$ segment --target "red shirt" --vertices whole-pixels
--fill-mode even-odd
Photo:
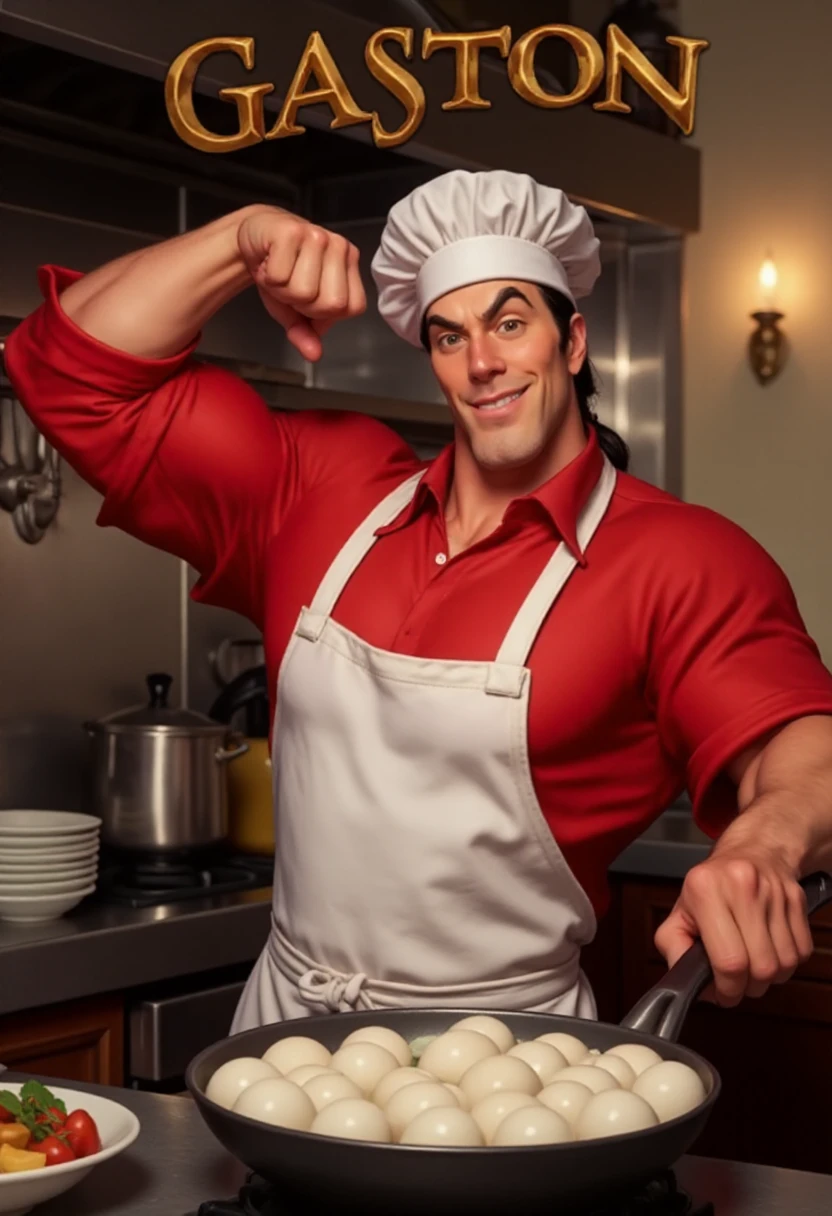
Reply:
[[[40,272],[46,302],[8,339],[8,372],[27,411],[72,465],[106,497],[99,519],[191,562],[201,576],[194,598],[245,614],[263,631],[271,687],[298,615],[348,536],[381,498],[420,467],[426,472],[412,504],[381,535],[337,602],[334,618],[375,646],[426,658],[493,660],[519,606],[561,538],[577,552],[576,521],[599,475],[602,459],[594,433],[578,458],[535,492],[512,502],[492,535],[442,564],[448,549],[443,509],[453,469],[453,446],[426,467],[393,431],[367,416],[321,412],[274,414],[241,380],[191,359],[193,347],[165,361],[142,360],[108,348],[81,331],[62,313],[57,295],[77,275],[49,267]],[[600,912],[606,903],[606,867],[687,786],[702,828],[716,836],[736,811],[736,791],[725,774],[728,763],[765,733],[807,713],[832,713],[832,679],[807,635],[788,582],[774,561],[740,528],[709,510],[687,504],[631,476],[620,473],[609,511],[542,629],[531,653],[530,759],[540,805],[569,864]]]

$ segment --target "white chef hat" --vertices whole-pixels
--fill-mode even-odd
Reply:
[[[585,208],[572,203],[561,190],[541,185],[528,175],[501,170],[477,172],[454,170],[423,184],[392,207],[372,265],[380,313],[397,334],[418,347],[421,323],[428,307],[441,296],[460,287],[493,279],[517,279],[554,287],[573,301],[590,293],[600,272],[599,242]]]

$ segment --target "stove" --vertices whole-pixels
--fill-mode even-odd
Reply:
[[[666,1171],[658,1176],[640,1192],[628,1200],[605,1207],[587,1209],[585,1216],[715,1216],[714,1205],[708,1202],[697,1206],[688,1194],[679,1187],[673,1171]],[[253,1175],[243,1187],[237,1199],[209,1201],[202,1204],[196,1213],[189,1213],[185,1216],[297,1216],[296,1210],[279,1197],[273,1185]]]
[[[274,858],[249,855],[218,854],[214,853],[201,855],[129,857],[102,853],[96,898],[100,901],[139,908],[270,886],[272,882]]]

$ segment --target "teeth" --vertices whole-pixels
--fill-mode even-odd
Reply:
[[[479,410],[493,410],[501,408],[518,398],[521,394],[522,390],[501,398],[494,402],[478,406]]]

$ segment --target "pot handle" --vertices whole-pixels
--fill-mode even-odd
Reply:
[[[677,1040],[690,1008],[712,977],[712,969],[702,942],[696,942],[658,983],[641,998],[621,1022],[622,1028],[643,1032],[673,1042]],[[806,895],[808,916],[832,900],[832,875],[821,871],[802,879],[800,883]]]
[[[248,752],[249,748],[248,742],[238,735],[232,734],[230,737],[232,741],[239,740],[233,747],[229,749],[222,747],[218,748],[215,753],[215,758],[218,763],[226,763]]]

